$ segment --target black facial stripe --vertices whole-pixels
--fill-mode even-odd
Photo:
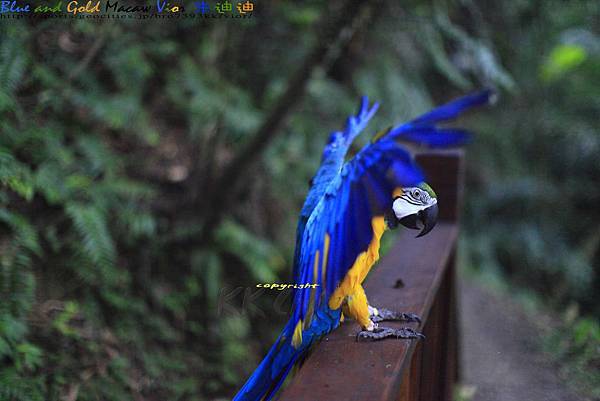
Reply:
[[[402,195],[402,199],[407,200],[405,201],[414,202],[419,200],[413,197],[409,195]]]
[[[422,202],[414,202],[417,201],[410,198],[404,196],[404,195],[400,197],[407,202],[413,205],[420,206],[424,205],[423,204]]]

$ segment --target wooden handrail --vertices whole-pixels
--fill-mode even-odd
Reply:
[[[436,190],[440,206],[440,221],[435,229],[425,237],[416,239],[413,232],[406,231],[371,273],[365,285],[367,295],[372,305],[397,311],[417,313],[422,319],[421,325],[384,322],[389,327],[408,326],[422,331],[427,337],[423,340],[386,340],[378,342],[356,342],[355,337],[358,327],[355,322],[347,321],[316,345],[286,389],[281,393],[281,401],[375,401],[382,400],[425,401],[450,400],[458,372],[457,319],[454,285],[454,264],[458,227],[458,213],[463,181],[463,155],[461,151],[421,152],[417,158],[424,170],[431,186]]]

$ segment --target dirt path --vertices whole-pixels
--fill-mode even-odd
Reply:
[[[571,392],[560,382],[555,368],[539,350],[538,333],[534,325],[527,320],[527,316],[519,306],[507,299],[503,299],[469,281],[462,280],[459,284],[462,344],[462,374],[461,379],[463,386],[473,386],[475,392],[471,400],[476,401],[578,401],[583,400]]]

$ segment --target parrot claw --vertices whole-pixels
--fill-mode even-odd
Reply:
[[[369,318],[374,322],[389,321],[393,321],[416,322],[421,323],[421,320],[419,316],[413,313],[394,312],[383,308],[377,308],[377,315],[373,315]]]
[[[371,331],[364,330],[359,332],[356,337],[356,341],[375,341],[382,340],[386,338],[409,339],[423,339],[426,337],[421,333],[416,331],[410,328],[402,328],[396,329],[384,327],[379,327]]]

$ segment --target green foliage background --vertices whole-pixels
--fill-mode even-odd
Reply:
[[[497,87],[501,98],[495,107],[474,113],[464,123],[479,133],[470,150],[463,247],[464,261],[474,269],[497,272],[514,285],[530,289],[556,310],[570,311],[558,349],[563,360],[575,360],[582,372],[598,367],[600,284],[600,136],[597,129],[600,112],[600,43],[597,1],[518,1],[511,2],[415,1],[402,5],[376,3],[370,23],[360,29],[326,68],[317,68],[308,82],[306,93],[257,163],[245,171],[233,203],[208,238],[201,235],[208,214],[204,200],[213,192],[220,173],[253,135],[286,86],[287,79],[315,44],[315,26],[333,11],[329,2],[261,2],[252,20],[117,22],[0,20],[0,400],[201,400],[230,396],[257,363],[286,316],[282,313],[273,314],[273,295],[264,294],[249,308],[242,308],[243,292],[234,297],[235,313],[219,304],[224,291],[261,282],[289,282],[296,218],[328,132],[339,127],[363,93],[383,102],[371,131],[405,120],[446,100],[482,86]]]

